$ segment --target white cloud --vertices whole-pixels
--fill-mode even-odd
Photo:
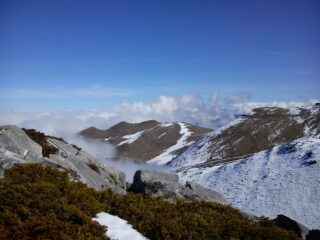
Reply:
[[[219,98],[219,92],[217,91],[213,93],[210,97],[211,102],[214,104],[216,104],[218,102]]]
[[[161,96],[150,102],[141,102],[125,103],[100,111],[96,110],[80,111],[53,111],[31,112],[1,112],[0,125],[12,124],[28,128],[35,128],[48,134],[59,136],[68,136],[78,132],[88,127],[93,126],[100,128],[105,129],[121,121],[134,122],[138,122],[153,119],[163,122],[178,121],[182,121],[207,127],[216,128],[234,119],[236,114],[250,112],[254,107],[271,106],[289,107],[296,106],[304,106],[313,104],[317,100],[312,100],[308,103],[298,102],[279,102],[259,103],[257,102],[241,103],[234,102],[237,100],[241,101],[246,94],[237,97],[233,96],[229,97],[233,103],[223,106],[218,103],[215,99],[218,95],[206,100],[199,96],[190,94],[186,94],[178,97],[166,96]]]
[[[301,108],[301,107],[305,108],[310,107],[316,103],[320,101],[319,100],[311,99],[310,100],[305,102],[295,101],[290,101],[286,102],[282,101],[264,102],[251,102],[238,104],[234,104],[233,107],[235,110],[236,108],[239,113],[250,113],[253,109],[263,107],[277,107],[290,109],[295,108]]]
[[[33,128],[51,135],[65,138],[68,141],[81,147],[101,161],[109,165],[118,168],[126,173],[128,181],[131,181],[134,173],[138,169],[156,169],[160,171],[166,171],[166,169],[159,169],[159,166],[146,164],[136,164],[129,160],[116,161],[107,160],[114,155],[116,150],[110,145],[105,142],[89,141],[85,141],[75,134],[91,125],[103,129],[105,129],[121,121],[136,122],[153,119],[164,122],[167,121],[182,121],[208,127],[215,128],[220,126],[234,119],[236,114],[245,113],[250,112],[253,108],[267,106],[275,106],[289,108],[296,107],[309,106],[320,101],[312,100],[308,102],[277,102],[261,103],[257,102],[241,103],[235,103],[231,105],[221,106],[217,101],[215,96],[210,98],[206,101],[197,95],[187,94],[179,97],[161,96],[151,102],[144,102],[124,103],[114,107],[101,111],[94,110],[82,111],[52,111],[30,112],[0,112],[0,125],[10,124],[28,128]],[[237,99],[233,97],[233,102]]]

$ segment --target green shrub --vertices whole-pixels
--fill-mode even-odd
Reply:
[[[265,240],[277,239],[281,240],[288,239],[298,239],[294,234],[283,229],[278,228],[273,222],[265,218],[250,218],[234,208],[216,203],[202,202],[188,202],[178,201],[174,204],[163,200],[147,196],[129,193],[125,196],[114,196],[111,205],[108,205],[109,212],[127,220],[135,228],[147,237],[154,240],[161,239],[219,239],[224,240],[228,239]]]
[[[51,167],[44,167],[39,164],[25,164],[23,165],[16,165],[12,168],[6,171],[4,177],[0,182],[0,239],[108,239],[104,234],[106,229],[92,220],[92,216],[103,210],[103,206],[99,201],[99,197],[102,193],[98,193],[81,183],[69,182],[68,172],[60,171]]]
[[[5,176],[0,182],[0,239],[108,239],[104,234],[106,229],[92,220],[92,216],[101,211],[108,212],[127,220],[136,229],[151,240],[213,239],[234,240],[238,239],[249,240],[280,240],[298,239],[294,234],[278,227],[271,221],[265,218],[250,218],[234,208],[215,203],[201,202],[195,202],[189,203],[179,200],[175,203],[171,203],[162,199],[130,193],[124,196],[111,194],[107,190],[98,192],[81,183],[69,181],[68,172],[58,170],[51,167],[45,167],[39,164],[24,164],[15,166],[5,172]]]

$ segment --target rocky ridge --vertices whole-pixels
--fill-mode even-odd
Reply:
[[[199,163],[221,161],[219,160],[229,159],[233,161],[261,151],[269,149],[279,144],[290,142],[303,137],[308,134],[320,135],[320,105],[317,104],[309,108],[297,108],[289,109],[277,107],[266,107],[253,109],[251,114],[244,115],[227,125],[220,128],[200,139],[189,147],[189,148],[169,163],[168,164],[173,167],[182,167]]]
[[[70,177],[75,180],[83,182],[96,189],[100,189],[103,187],[109,187],[113,192],[125,193],[125,175],[121,172],[100,163],[92,156],[83,150],[77,148],[73,145],[57,139],[48,137],[46,140],[48,144],[57,149],[56,153],[51,154],[47,157],[43,157],[43,148],[29,137],[26,132],[16,126],[9,125],[0,127],[0,176],[3,176],[4,171],[17,163],[41,163],[63,169],[66,169],[70,171]]]

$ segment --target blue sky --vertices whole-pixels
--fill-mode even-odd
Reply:
[[[154,0],[142,1],[104,0],[34,1],[0,0],[0,108],[14,110],[71,109],[103,108],[113,106],[123,102],[150,101],[161,95],[178,96],[187,93],[197,94],[205,98],[215,93],[219,93],[222,99],[232,95],[245,92],[251,101],[301,101],[320,97],[320,33],[319,29],[320,17],[320,0],[296,0],[194,1]]]

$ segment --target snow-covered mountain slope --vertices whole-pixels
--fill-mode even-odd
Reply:
[[[246,212],[256,215],[262,215],[274,218],[279,214],[283,214],[306,225],[310,228],[320,228],[320,104],[307,108],[284,109],[275,107],[254,109],[251,114],[245,115],[226,126],[213,132],[194,143],[178,157],[171,161],[169,165],[179,172],[180,180],[185,181],[193,181],[220,193],[234,206]]]
[[[254,109],[251,114],[247,114],[242,116],[231,123],[211,133],[207,136],[198,140],[179,156],[169,163],[174,167],[181,167],[209,161],[217,161],[230,158],[238,158],[271,148],[276,145],[292,141],[302,137],[307,133],[320,134],[320,105],[317,104],[309,108],[302,108],[288,109],[276,107],[267,107]]]
[[[93,220],[98,222],[100,225],[107,226],[107,230],[106,235],[113,240],[148,240],[148,239],[144,237],[144,236],[134,229],[132,227],[127,221],[120,218],[116,216],[103,212],[97,214],[95,218],[93,218]]]
[[[205,168],[191,168],[179,173],[181,181],[193,181],[219,192],[234,206],[246,212],[259,216],[263,215],[273,218],[279,214],[283,214],[306,225],[306,227],[320,229],[320,139],[311,135],[296,140],[289,143],[278,145],[269,150],[259,152],[254,154],[250,157],[228,164]]]
[[[201,127],[190,124],[180,122],[162,123],[152,120],[139,123],[133,123],[121,122],[106,130],[101,130],[93,127],[83,130],[79,134],[87,138],[102,140],[112,144],[116,147],[118,153],[115,159],[126,158],[130,158],[138,162],[145,162],[151,160],[150,162],[161,164],[164,164],[176,157],[181,151],[207,133],[213,131],[210,129]]]

